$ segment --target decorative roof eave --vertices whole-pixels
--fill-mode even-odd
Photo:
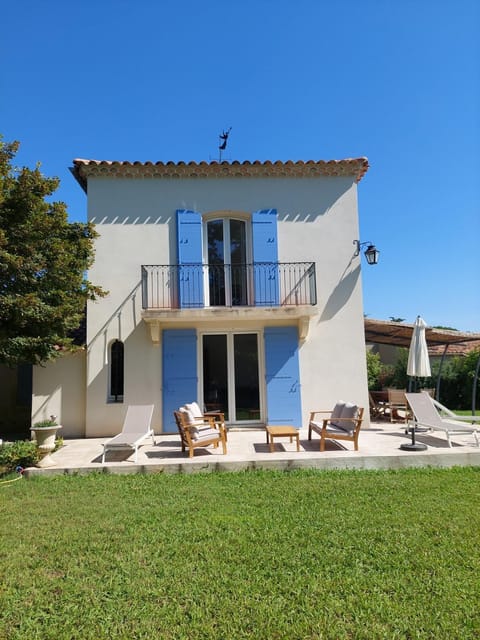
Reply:
[[[75,178],[86,193],[87,189],[88,178],[92,177],[147,178],[210,178],[279,177],[306,178],[324,176],[328,177],[347,176],[352,176],[358,184],[369,168],[368,158],[364,157],[339,160],[301,161],[267,161],[199,162],[176,162],[105,161],[81,159],[75,159],[71,170]]]

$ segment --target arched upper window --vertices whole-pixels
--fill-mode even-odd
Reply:
[[[124,343],[116,339],[111,345],[110,350],[110,366],[109,397],[111,402],[123,402],[124,388]]]

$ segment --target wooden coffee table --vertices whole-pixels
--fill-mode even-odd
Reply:
[[[296,439],[297,453],[299,450],[299,430],[292,426],[283,425],[279,426],[266,426],[266,441],[270,448],[270,452],[274,452],[274,438],[283,437],[290,437],[290,442],[293,442],[293,437],[297,438]]]

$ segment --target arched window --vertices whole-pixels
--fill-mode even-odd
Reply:
[[[123,402],[124,388],[124,346],[122,342],[116,339],[111,345],[110,350],[110,383],[109,396],[111,402]]]

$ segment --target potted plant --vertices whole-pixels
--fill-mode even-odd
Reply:
[[[36,442],[38,451],[40,455],[40,459],[37,466],[42,467],[52,466],[54,463],[49,454],[55,449],[56,432],[63,427],[57,423],[55,415],[51,415],[50,418],[42,421],[36,422],[31,429]]]

